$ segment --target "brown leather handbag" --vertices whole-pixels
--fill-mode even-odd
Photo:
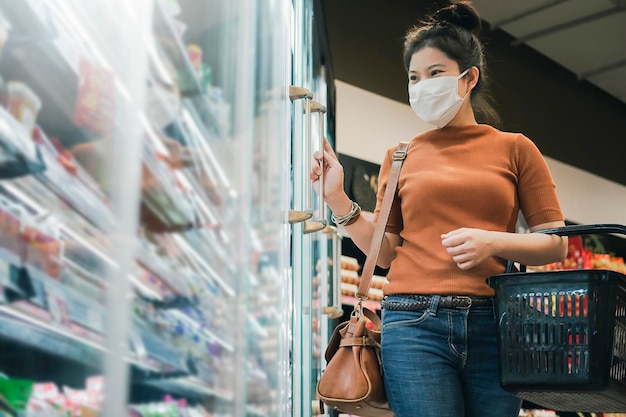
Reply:
[[[396,190],[400,171],[408,148],[408,142],[401,142],[393,156],[393,163],[372,241],[356,293],[358,301],[353,310],[349,320],[338,325],[335,329],[325,353],[327,365],[317,385],[317,394],[321,403],[339,411],[364,417],[384,417],[393,416],[393,412],[389,408],[384,387],[380,354],[381,328],[381,321],[376,313],[362,306],[362,301],[367,299],[372,277],[384,235],[389,214]]]

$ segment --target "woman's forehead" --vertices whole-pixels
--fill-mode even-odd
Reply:
[[[455,61],[451,59],[439,49],[431,47],[424,47],[413,53],[409,67],[409,72],[420,72],[439,67],[443,67],[447,68],[452,65],[452,66],[457,65]]]

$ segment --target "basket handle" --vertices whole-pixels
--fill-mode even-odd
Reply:
[[[575,225],[553,228],[544,229],[535,231],[534,233],[553,234],[560,236],[574,236],[590,234],[603,234],[616,233],[626,235],[626,226],[618,224],[591,224],[589,225]],[[505,273],[510,273],[513,268],[513,261],[508,260],[506,266]],[[526,266],[521,264],[521,270],[525,272]]]

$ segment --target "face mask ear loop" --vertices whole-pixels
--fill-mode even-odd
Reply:
[[[471,68],[471,67],[467,69],[460,74],[457,79],[459,80],[464,77],[468,73]],[[462,98],[464,101],[465,99],[471,91],[471,89],[468,89],[466,92],[466,93]],[[458,96],[458,92],[457,90],[457,94]]]

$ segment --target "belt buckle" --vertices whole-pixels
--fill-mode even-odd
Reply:
[[[456,298],[460,300],[463,299],[468,301],[468,305],[467,306],[463,306],[459,305],[458,309],[470,309],[472,306],[473,300],[471,297],[467,296],[457,296]]]

